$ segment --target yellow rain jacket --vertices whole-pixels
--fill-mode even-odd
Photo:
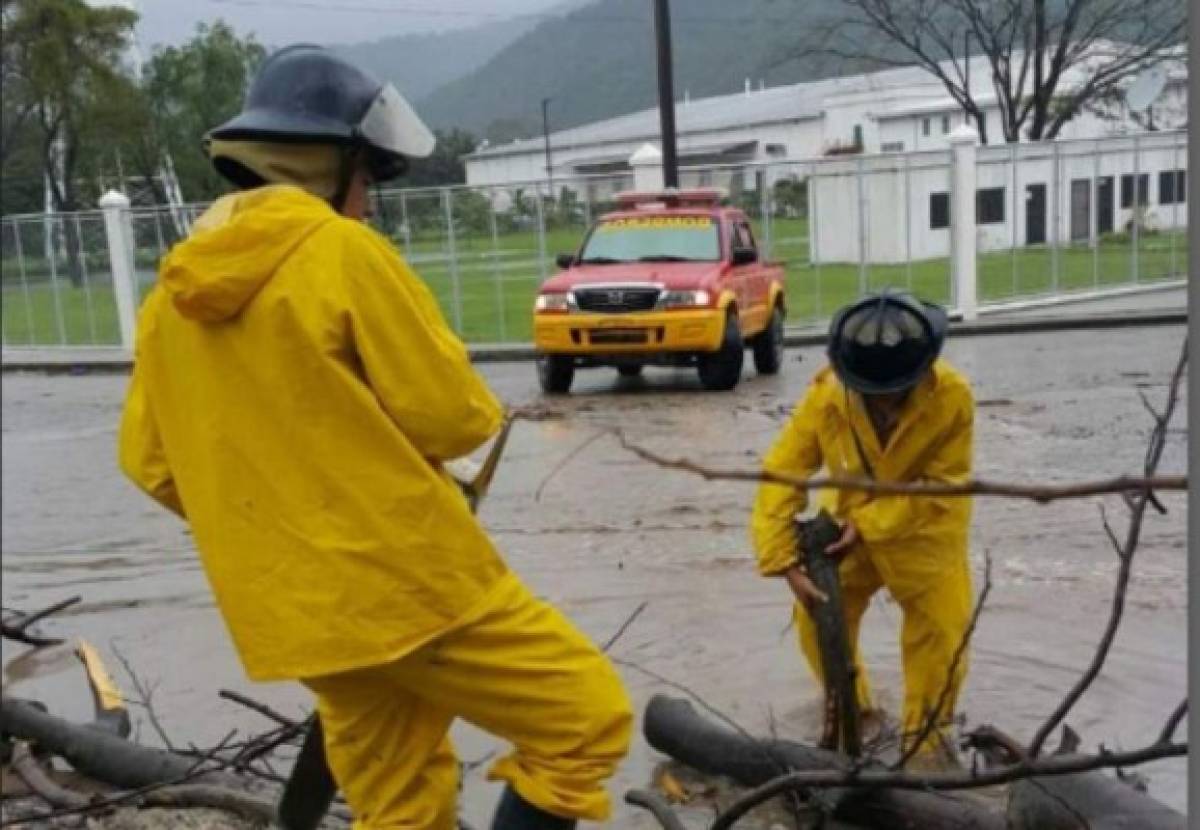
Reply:
[[[293,186],[277,185],[224,197],[201,219],[191,237],[174,248],[161,264],[160,281],[141,309],[135,367],[120,432],[120,465],[143,490],[189,520],[209,580],[249,676],[257,680],[313,677],[395,661],[482,609],[509,572],[443,467],[443,462],[469,453],[499,429],[503,410],[470,364],[463,344],[448,330],[431,294],[385,240],[360,222],[340,217],[325,202]]]
[[[839,569],[848,634],[855,648],[861,619],[874,592],[886,587],[903,609],[901,644],[905,681],[903,728],[908,735],[919,731],[927,713],[943,702],[942,717],[951,714],[966,671],[966,659],[960,661],[945,700],[940,696],[972,611],[968,550],[971,499],[904,496],[874,496],[855,490],[824,490],[817,501],[840,521],[854,521],[862,539],[844,558]],[[850,428],[856,432],[874,477],[879,481],[960,483],[970,479],[974,406],[968,381],[941,359],[908,397],[887,446],[882,448],[859,395],[847,392],[830,367],[820,371],[764,461],[764,470],[808,478],[824,468],[835,477],[869,478]],[[795,563],[797,554],[793,520],[808,507],[807,493],[784,485],[764,484],[759,488],[752,519],[752,534],[761,574],[776,575]],[[814,674],[820,679],[820,661],[813,622],[798,603],[794,610],[801,646]],[[856,656],[858,692],[862,708],[871,707],[867,673]],[[936,733],[922,750],[935,749]]]
[[[962,483],[970,478],[974,405],[967,381],[945,361],[939,360],[908,398],[885,452],[857,393],[848,394],[831,368],[821,369],[763,463],[766,470],[802,477],[812,476],[823,467],[834,477],[868,478],[850,429],[855,430],[874,475],[880,481]],[[824,490],[817,501],[840,521],[852,520],[859,529],[864,549],[885,549],[888,555],[876,558],[887,583],[905,595],[919,592],[945,571],[946,564],[965,558],[971,509],[970,498],[926,498],[902,495],[876,496],[853,490]],[[782,485],[763,485],[758,493],[751,524],[761,574],[775,575],[795,563],[796,551],[792,521],[808,507],[807,492]]]

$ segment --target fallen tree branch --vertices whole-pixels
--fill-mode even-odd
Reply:
[[[1134,557],[1139,546],[1141,530],[1147,507],[1152,503],[1151,482],[1160,462],[1170,421],[1177,404],[1188,356],[1187,340],[1185,339],[1168,390],[1166,403],[1161,415],[1156,416],[1156,422],[1149,441],[1145,461],[1146,482],[1134,497],[1125,540],[1117,550],[1120,564],[1112,598],[1108,621],[1088,667],[1037,731],[1029,747],[1029,755],[1036,758],[1048,737],[1064,719],[1100,673],[1109,653],[1122,620]],[[1115,535],[1107,528],[1115,543]]]
[[[0,622],[0,637],[23,643],[37,648],[62,644],[64,639],[44,637],[28,632],[31,627],[46,617],[59,612],[82,601],[81,596],[75,596],[32,613],[18,612],[9,618]]]
[[[40,797],[53,807],[77,809],[91,805],[91,799],[81,793],[61,786],[49,776],[34,757],[27,743],[21,740],[15,744],[11,761],[12,768],[29,789],[33,793]]]
[[[137,787],[180,779],[194,774],[196,762],[178,754],[136,744],[101,730],[74,723],[42,711],[28,702],[5,696],[0,701],[0,712],[5,733],[34,744],[51,753],[61,757],[82,774],[119,787]],[[235,777],[207,771],[216,783],[236,787],[241,784]]]
[[[1057,776],[1108,768],[1133,766],[1160,759],[1187,756],[1188,743],[1156,742],[1147,746],[1126,752],[1054,757],[1009,765],[982,772],[936,772],[921,774],[867,770],[848,773],[835,770],[801,771],[778,777],[749,792],[732,805],[713,823],[711,830],[726,830],[750,810],[767,800],[787,790],[838,787],[853,787],[857,789],[891,789],[951,791],[983,788],[1034,777]]]
[[[710,468],[685,458],[671,459],[649,449],[629,442],[620,428],[612,428],[611,432],[623,448],[645,461],[660,467],[695,474],[709,481],[718,480],[781,484],[808,491],[819,490],[849,490],[878,495],[910,495],[932,497],[961,497],[990,496],[1029,500],[1041,504],[1067,499],[1074,499],[1147,490],[1187,491],[1188,476],[1121,476],[1100,480],[1058,485],[1020,484],[973,479],[960,484],[889,482],[855,478],[829,477],[808,478],[763,470],[737,470]]]
[[[664,798],[653,792],[645,790],[635,789],[626,792],[624,799],[628,804],[640,807],[652,813],[664,830],[686,830],[684,825]]]

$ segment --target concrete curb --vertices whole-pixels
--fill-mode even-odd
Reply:
[[[956,338],[1077,330],[1097,330],[1186,324],[1188,317],[1186,309],[1128,313],[1038,317],[964,322],[952,322],[950,336]],[[132,367],[132,358],[120,348],[69,351],[53,349],[16,349],[3,352],[1,369],[4,373],[31,372],[54,374],[124,373]],[[468,347],[472,360],[478,363],[512,362],[529,361],[537,356],[531,344],[480,344]],[[827,336],[824,327],[789,328],[785,333],[785,346],[804,347],[823,345]]]

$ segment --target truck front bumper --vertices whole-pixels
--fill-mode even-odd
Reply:
[[[537,350],[549,354],[580,355],[629,355],[666,353],[713,352],[719,348],[724,332],[725,313],[723,309],[706,308],[660,312],[636,312],[616,315],[585,313],[553,314],[540,313],[534,315],[534,343]]]

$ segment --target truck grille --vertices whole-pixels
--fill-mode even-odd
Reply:
[[[648,331],[644,329],[601,329],[589,331],[589,342],[594,345],[625,345],[646,344],[648,340]]]
[[[652,286],[634,286],[618,287],[575,288],[574,295],[578,308],[583,311],[605,313],[624,313],[650,310],[654,308],[660,295],[660,289]]]

